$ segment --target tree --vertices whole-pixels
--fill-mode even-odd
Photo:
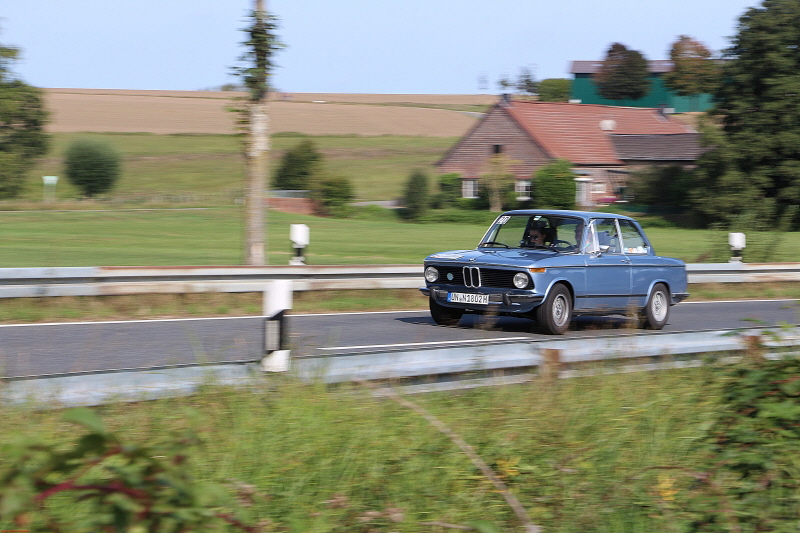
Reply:
[[[529,68],[523,67],[521,69],[515,85],[518,92],[523,94],[534,95],[538,94],[538,84]]]
[[[65,166],[65,174],[68,180],[80,190],[84,196],[93,197],[110,190],[119,177],[120,169],[120,159],[118,154],[111,146],[104,142],[88,139],[82,139],[74,142],[67,148],[64,158]]]
[[[404,208],[403,213],[403,217],[410,220],[416,220],[426,213],[430,206],[430,198],[428,184],[428,178],[424,171],[416,169],[412,171],[407,182],[403,202]]]
[[[273,180],[273,185],[276,189],[287,190],[303,190],[308,189],[313,174],[322,161],[322,154],[317,150],[314,142],[310,139],[306,139],[284,153]]]
[[[512,188],[515,181],[515,175],[510,171],[510,167],[517,162],[511,159],[506,154],[496,154],[489,159],[488,172],[481,176],[481,181],[484,186],[489,198],[489,207],[490,211],[497,212],[502,211],[504,197],[504,193],[508,188],[510,184]]]
[[[640,52],[629,49],[621,43],[613,43],[609,49],[601,67],[594,78],[600,95],[604,98],[611,100],[636,100],[646,96],[650,88],[648,62]]]
[[[720,78],[720,70],[718,64],[712,57],[712,53],[701,42],[697,41],[686,35],[681,35],[671,48],[670,57],[673,64],[673,70],[664,75],[665,85],[681,96],[689,96],[713,92],[719,84]]]
[[[49,137],[44,132],[44,127],[47,122],[48,114],[45,109],[41,90],[14,78],[10,70],[10,64],[18,58],[19,52],[17,48],[0,45],[0,198],[11,198],[17,196],[22,188],[27,170],[33,165],[36,158],[47,152]]]
[[[572,165],[569,161],[561,159],[539,168],[534,174],[532,186],[532,194],[537,208],[560,209],[575,209],[576,193],[575,174],[571,171]]]
[[[542,80],[539,84],[539,100],[545,102],[566,102],[569,100],[571,88],[571,80],[567,79],[555,79],[554,78]]]
[[[755,210],[778,217],[789,207],[800,203],[800,77],[800,32],[800,3],[796,0],[765,0],[762,7],[749,9],[739,20],[738,32],[732,39],[732,44],[724,53],[722,82],[715,94],[716,107],[711,112],[721,125],[723,135],[714,137],[715,133],[711,131],[706,143],[717,148],[700,159],[701,190],[696,194],[696,207],[714,220],[725,220],[739,212]]]
[[[248,39],[242,44],[248,49],[240,59],[248,65],[233,70],[242,78],[249,95],[243,121],[248,125],[248,138],[245,144],[245,159],[247,179],[247,218],[245,236],[245,262],[250,265],[264,265],[267,256],[266,241],[264,237],[265,213],[263,202],[263,193],[268,171],[267,158],[269,149],[268,120],[266,105],[266,99],[269,89],[269,76],[273,67],[272,56],[281,46],[274,33],[277,26],[275,18],[264,11],[264,0],[255,0],[256,6],[251,15],[251,24],[245,29]]]
[[[311,197],[317,213],[322,216],[327,216],[343,218],[349,216],[351,209],[351,203],[355,197],[352,184],[347,178],[336,176],[327,176],[317,175],[311,185]]]
[[[629,191],[635,198],[635,203],[638,205],[668,207],[688,207],[690,202],[690,193],[694,184],[694,177],[692,172],[679,165],[653,165],[635,172],[629,184]]]

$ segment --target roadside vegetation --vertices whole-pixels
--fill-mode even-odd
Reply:
[[[0,528],[36,531],[178,531],[188,527],[210,531],[290,532],[295,531],[401,532],[469,530],[487,533],[522,531],[522,520],[503,499],[506,490],[517,499],[528,521],[547,532],[722,531],[788,531],[798,519],[797,499],[797,359],[767,360],[755,358],[732,364],[709,359],[698,368],[644,372],[617,372],[612,360],[593,364],[585,376],[553,382],[541,378],[520,385],[471,389],[388,399],[358,385],[326,386],[274,376],[245,388],[209,386],[191,397],[109,405],[92,410],[32,410],[27,406],[0,406],[4,431],[0,433]],[[499,490],[476,459],[463,453],[457,439],[467,443],[503,486]]]

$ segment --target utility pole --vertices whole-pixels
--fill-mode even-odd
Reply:
[[[260,33],[266,31],[266,16],[264,0],[255,0],[255,23],[251,32],[251,40],[254,44],[255,75],[259,77],[255,85],[250,87],[250,95],[248,101],[249,131],[245,158],[246,162],[247,183],[246,204],[245,259],[246,265],[263,265],[267,263],[267,248],[265,236],[266,216],[264,188],[268,180],[268,158],[270,146],[267,102],[269,66],[267,53],[257,45]]]

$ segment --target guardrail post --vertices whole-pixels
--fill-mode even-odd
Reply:
[[[745,347],[747,356],[754,361],[758,361],[764,359],[765,348],[762,342],[762,338],[760,334],[744,335]]]
[[[264,350],[265,354],[261,361],[261,369],[266,372],[285,372],[289,370],[290,362],[290,355],[287,318],[288,312],[292,307],[293,282],[289,280],[275,280],[267,283],[263,294],[264,332]]]
[[[543,360],[543,364],[541,365],[539,375],[547,382],[552,382],[558,379],[561,364],[560,360],[561,350],[557,349],[546,348],[542,350]]]

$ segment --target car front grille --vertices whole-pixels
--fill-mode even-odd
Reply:
[[[440,284],[461,285],[471,287],[514,288],[513,281],[513,277],[518,271],[478,267],[444,266],[435,265],[440,274],[439,279]]]

